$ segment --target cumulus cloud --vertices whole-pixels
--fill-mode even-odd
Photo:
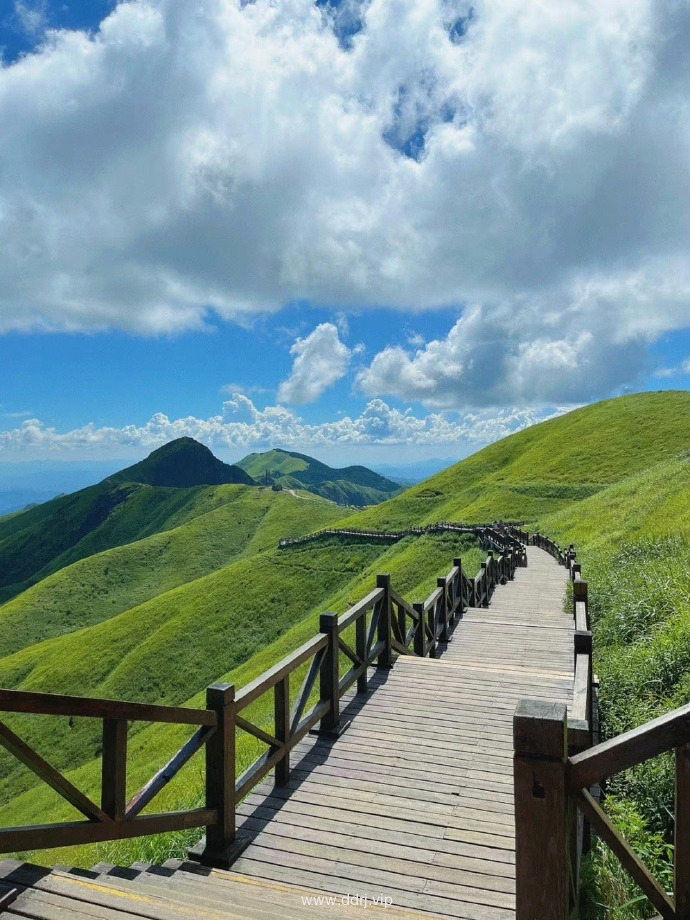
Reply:
[[[352,418],[348,416],[329,422],[310,424],[285,407],[272,405],[260,410],[245,394],[237,393],[224,403],[222,414],[206,419],[191,417],[173,420],[158,412],[144,426],[100,427],[91,424],[66,432],[60,432],[36,419],[27,419],[16,429],[0,432],[0,458],[87,457],[92,454],[120,456],[123,449],[139,448],[151,450],[170,440],[184,436],[193,437],[213,448],[264,449],[278,445],[286,448],[309,449],[412,445],[418,448],[439,446],[483,445],[564,411],[562,407],[546,412],[542,409],[524,408],[475,411],[452,419],[440,412],[418,417],[410,410],[400,411],[377,399],[370,401],[360,416]]]
[[[289,353],[295,358],[290,376],[279,386],[278,401],[293,404],[304,404],[314,402],[331,386],[344,376],[347,372],[352,354],[351,350],[340,340],[338,327],[330,323],[321,323],[306,338],[297,338]]]
[[[632,381],[647,367],[647,344],[665,332],[689,323],[690,263],[686,258],[657,260],[643,271],[623,271],[613,274],[574,278],[566,287],[490,305],[476,304],[466,309],[445,338],[430,341],[410,340],[413,350],[397,346],[385,347],[357,376],[357,385],[367,396],[391,396],[420,402],[432,408],[449,409],[472,405],[544,404],[595,400]]]
[[[94,34],[50,30],[37,51],[0,70],[0,330],[124,328],[150,334],[200,327],[214,314],[236,320],[298,300],[350,309],[384,305],[410,309],[476,304],[486,333],[504,309],[512,316],[500,353],[487,342],[468,354],[450,340],[444,347],[452,365],[441,375],[437,404],[450,404],[458,387],[471,393],[477,366],[494,355],[529,400],[533,380],[549,381],[550,392],[582,395],[615,364],[619,378],[641,368],[643,341],[690,322],[690,288],[677,265],[687,260],[690,212],[690,5],[686,0],[598,0],[530,6],[519,0],[376,0],[317,6],[302,0],[236,2],[229,0],[132,0],[120,3]],[[401,366],[394,386],[419,393],[430,403],[432,342],[419,355],[393,355]],[[375,360],[363,386],[372,394],[394,377],[391,355]],[[659,269],[675,265],[671,279]]]

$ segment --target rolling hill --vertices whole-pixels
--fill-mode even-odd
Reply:
[[[161,487],[188,488],[201,485],[214,485],[231,484],[254,485],[254,479],[238,466],[226,464],[214,456],[210,449],[189,437],[182,437],[172,441],[153,451],[146,459],[111,476],[106,481],[113,483],[125,483],[132,482]]]
[[[348,519],[346,526],[355,528],[396,529],[448,520],[476,522],[498,519],[531,521],[594,495],[613,484],[690,449],[690,393],[685,390],[627,396],[585,407],[523,430],[484,449],[378,507],[367,509]]]
[[[252,453],[236,463],[257,481],[287,489],[304,489],[342,505],[361,506],[378,504],[401,492],[402,488],[399,484],[363,466],[351,466],[339,469],[333,468],[307,455],[277,449],[261,453]]]
[[[113,547],[132,542],[174,526],[195,513],[207,497],[208,487],[224,483],[255,484],[244,471],[217,460],[209,449],[189,438],[180,438],[156,450],[145,460],[105,479],[100,483],[0,520],[0,602],[16,595],[48,575],[78,560]]]

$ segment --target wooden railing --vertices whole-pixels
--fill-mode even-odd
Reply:
[[[524,544],[527,544],[527,534],[519,530],[519,525],[514,523],[496,522],[489,524],[468,524],[444,521],[416,528],[409,528],[398,531],[379,531],[355,529],[323,529],[300,537],[284,538],[279,541],[279,548],[283,549],[311,543],[322,539],[333,538],[344,540],[355,540],[394,543],[411,536],[419,537],[431,533],[449,532],[473,534],[479,538],[482,544],[495,542],[495,548],[502,552],[510,546],[515,552],[524,554]],[[517,537],[515,533],[524,533],[524,539]],[[526,559],[517,564],[526,565]]]
[[[0,744],[85,817],[86,821],[34,826],[26,828],[0,828],[0,853],[89,843],[165,832],[216,824],[222,816],[214,799],[207,800],[206,807],[175,812],[141,816],[141,812],[199,750],[205,746],[208,760],[213,761],[223,743],[224,690],[222,684],[209,688],[207,711],[0,689],[0,712],[102,719],[102,768],[100,804],[93,802],[4,724],[0,721]],[[130,721],[199,726],[194,735],[181,749],[135,796],[128,800],[126,794],[128,725]]]
[[[520,703],[514,719],[515,754],[514,769],[516,827],[516,872],[517,920],[533,920],[537,917],[561,920],[577,915],[579,862],[582,836],[578,823],[578,814],[587,821],[612,851],[664,920],[690,920],[690,705],[680,708],[641,727],[574,755],[568,756],[569,730],[565,705],[532,701]],[[674,894],[670,896],[633,851],[590,792],[590,787],[619,772],[633,767],[661,754],[673,751],[676,763],[675,823],[675,869]]]
[[[538,701],[521,701],[514,717],[514,781],[516,837],[516,920],[563,920],[579,916],[579,874],[581,857],[587,845],[590,826],[614,853],[663,920],[690,920],[690,706],[685,706],[618,737],[592,746],[596,715],[593,704],[592,635],[589,629],[588,588],[572,545],[565,550],[541,534],[532,533],[529,542],[545,550],[569,568],[573,589],[575,675],[571,717],[567,717],[565,705]],[[654,877],[606,815],[597,800],[598,785],[612,775],[674,750],[676,761],[675,832],[675,890],[672,898]]]
[[[310,730],[331,736],[341,732],[341,698],[356,684],[357,694],[367,693],[369,667],[390,668],[398,655],[434,656],[451,635],[456,623],[468,606],[486,606],[496,586],[514,577],[516,568],[526,562],[523,546],[500,526],[489,534],[494,545],[507,548],[498,556],[491,550],[476,577],[468,578],[458,557],[426,601],[411,604],[391,586],[389,575],[378,575],[376,588],[339,618],[334,612],[320,615],[320,632],[290,655],[236,693],[233,685],[218,682],[206,690],[206,711],[8,690],[0,690],[0,712],[99,718],[103,720],[101,803],[93,802],[0,721],[0,744],[81,812],[87,821],[0,829],[0,853],[97,842],[205,826],[206,840],[190,854],[209,865],[228,866],[247,843],[236,835],[236,805],[273,769],[278,787],[289,781],[291,751]],[[199,726],[195,734],[129,802],[126,795],[128,722],[134,721]],[[206,775],[205,807],[143,816],[142,812],[198,750],[205,749]],[[236,732],[244,732],[267,749],[237,778]],[[291,682],[304,673],[295,701],[291,704]]]

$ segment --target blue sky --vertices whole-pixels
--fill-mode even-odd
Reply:
[[[690,4],[640,1],[560,7],[540,16],[516,0],[472,4],[466,0],[344,0],[340,3],[149,0],[71,2],[3,0],[0,9],[0,476],[3,461],[132,459],[183,433],[200,438],[227,460],[272,445],[305,450],[332,462],[406,462],[427,457],[458,458],[514,430],[581,404],[632,391],[690,387]]]

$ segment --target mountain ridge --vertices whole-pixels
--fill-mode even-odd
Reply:
[[[402,491],[400,484],[362,465],[353,465],[341,468],[334,468],[308,455],[278,448],[267,451],[251,453],[236,463],[256,480],[291,489],[304,489],[340,504],[360,506],[379,503]]]

